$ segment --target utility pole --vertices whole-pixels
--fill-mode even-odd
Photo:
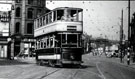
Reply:
[[[130,0],[128,0],[128,46],[127,59],[127,64],[130,65],[130,60],[131,50],[130,52],[131,48],[131,41],[130,37],[131,33],[130,20]]]
[[[130,47],[130,40],[131,42],[130,37],[130,29],[131,31],[130,24],[130,0],[128,0],[128,47]]]
[[[122,8],[121,16],[121,20],[120,33],[120,53],[121,55],[120,60],[122,64],[123,58],[123,51],[125,51],[121,48],[123,48],[123,43],[122,45],[123,39],[123,10]]]

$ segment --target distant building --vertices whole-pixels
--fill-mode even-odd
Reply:
[[[40,15],[46,12],[47,9],[45,8],[46,4],[45,6],[45,0],[13,0],[12,8],[11,13],[10,29],[11,42],[10,47],[11,45],[11,57],[14,57],[18,55],[21,51],[22,50],[26,51],[29,50],[29,54],[34,48],[34,22],[33,24],[34,18],[35,18],[39,15]]]

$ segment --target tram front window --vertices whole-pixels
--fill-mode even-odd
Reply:
[[[77,47],[77,35],[75,34],[62,34],[62,47]]]
[[[69,35],[71,34],[67,35],[67,43],[72,44],[73,43],[77,43],[77,35]]]
[[[77,10],[68,10],[67,13],[67,17],[69,21],[77,21]]]

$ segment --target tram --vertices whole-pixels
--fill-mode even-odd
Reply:
[[[38,64],[47,63],[51,66],[61,65],[59,66],[61,66],[65,64],[73,64],[80,65],[82,62],[82,56],[83,52],[82,43],[83,23],[83,11],[81,8],[65,7],[58,7],[60,8],[56,8],[45,14],[39,17],[34,20],[34,36],[36,40],[35,44],[35,48],[36,58]]]

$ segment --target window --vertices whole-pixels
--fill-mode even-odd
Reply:
[[[42,0],[37,0],[37,4],[41,6],[42,2]]]
[[[51,23],[52,21],[52,13],[50,13],[47,15],[48,19],[48,23]]]
[[[61,35],[59,33],[57,36],[56,34],[55,41],[55,45],[56,47],[60,47],[61,45]]]
[[[48,14],[46,17],[46,23],[47,25],[49,20],[48,19]]]
[[[48,37],[46,44],[47,42],[47,47],[49,47],[49,39]]]
[[[47,24],[46,23],[46,19],[45,21],[46,17],[44,15],[43,17],[43,25]]]
[[[28,10],[27,15],[28,19],[33,19],[33,9],[32,8],[28,8]]]
[[[20,17],[20,12],[21,14],[20,10],[21,12],[20,7],[17,7],[16,10],[16,17]]]
[[[33,4],[33,0],[28,0],[28,4]]]
[[[67,35],[67,43],[77,43],[77,35],[69,35],[71,34]]]
[[[37,15],[41,15],[42,11],[41,9],[37,9]]]
[[[66,43],[66,34],[62,34],[62,43]]]
[[[77,10],[69,10],[71,9],[67,10],[67,20],[70,21],[76,21],[77,19]]]
[[[44,48],[46,48],[46,41],[44,41]]]
[[[44,48],[44,45],[42,40],[41,43],[41,48]]]
[[[16,3],[20,3],[22,1],[20,0],[15,0]]]
[[[15,33],[19,33],[20,31],[20,23],[18,21],[15,26]]]
[[[56,21],[56,11],[54,11],[53,14],[53,21]]]
[[[50,39],[50,46],[53,47],[53,40],[55,39],[51,38]]]
[[[81,45],[81,41],[82,39],[80,33],[78,36],[78,44],[79,48]]]
[[[61,19],[64,14],[64,10],[57,10],[57,20],[61,20]]]
[[[32,34],[33,32],[33,23],[28,23],[27,26],[27,34]]]

